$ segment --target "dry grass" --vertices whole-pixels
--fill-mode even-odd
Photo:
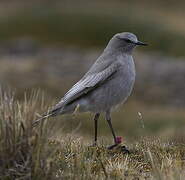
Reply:
[[[128,145],[131,152],[129,155],[122,152],[120,147],[113,150],[107,150],[106,147],[111,141],[107,138],[103,138],[104,140],[100,141],[98,147],[89,147],[90,142],[88,138],[78,136],[74,133],[70,134],[65,134],[58,135],[52,131],[51,125],[46,122],[34,129],[30,126],[35,118],[35,113],[47,109],[42,95],[38,92],[34,92],[29,96],[25,96],[24,101],[17,101],[11,93],[6,93],[1,90],[0,93],[0,179],[40,179],[38,180],[47,179],[183,179],[185,170],[185,145],[183,140],[180,142],[176,140],[170,142],[165,140],[165,142],[157,138],[141,138],[134,143]]]
[[[47,130],[43,124],[37,131],[32,129],[32,122],[36,111],[39,106],[41,110],[44,106],[44,102],[41,95],[39,93],[33,92],[29,97],[25,96],[24,102],[20,102],[14,99],[13,93],[8,92],[4,93],[1,89],[0,94],[0,179],[29,179],[41,177],[49,177],[49,175],[53,173],[47,167],[44,156],[48,155],[45,153],[43,157],[43,152],[48,153],[49,151],[45,152],[45,146],[47,141],[46,137],[47,133]]]
[[[88,147],[87,144],[83,145],[83,138],[70,137],[70,139],[66,139],[61,141],[56,141],[52,142],[61,144],[61,148],[56,156],[56,161],[60,165],[58,171],[57,176],[61,178],[72,179],[106,179],[104,178],[113,179],[176,179],[181,179],[184,175],[184,158],[185,146],[182,144],[169,144],[163,143],[158,139],[151,139],[153,138],[146,139],[144,138],[138,142],[130,145],[131,149],[131,154],[125,154],[118,149],[120,148],[110,151],[107,150],[104,143],[100,146],[96,148]]]

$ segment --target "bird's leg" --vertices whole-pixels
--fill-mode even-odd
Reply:
[[[96,113],[94,117],[94,129],[95,127],[94,131],[95,129],[94,133],[95,133],[93,146],[96,146],[97,144],[97,133],[98,121],[100,114],[101,113]]]
[[[116,140],[116,136],[112,125],[110,113],[110,109],[109,111],[106,111],[106,115],[105,116],[107,121],[112,133],[114,139],[115,145],[117,144]]]
[[[105,116],[111,130],[114,140],[114,144],[108,147],[108,149],[111,149],[109,150],[113,149],[113,148],[118,146],[119,142],[117,140],[113,127],[111,121],[110,111],[107,111]],[[124,146],[121,146],[121,151],[128,154],[129,153],[131,152]]]

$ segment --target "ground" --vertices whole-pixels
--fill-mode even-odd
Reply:
[[[169,138],[141,136],[130,142],[124,140],[122,145],[126,145],[130,149],[130,154],[126,153],[121,150],[121,144],[116,148],[108,151],[107,146],[112,143],[112,139],[108,136],[100,136],[97,147],[90,146],[92,142],[92,138],[77,133],[79,127],[74,128],[70,133],[63,133],[64,126],[59,128],[48,120],[39,124],[39,126],[33,128],[32,124],[36,116],[35,112],[39,109],[40,111],[46,108],[44,99],[39,92],[34,92],[28,98],[25,94],[25,101],[17,101],[12,94],[1,90],[0,97],[0,179],[4,180],[15,179],[63,179],[149,179],[182,179],[185,175],[185,144],[184,138]]]

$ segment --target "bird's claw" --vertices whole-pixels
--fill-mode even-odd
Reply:
[[[127,147],[123,145],[122,147],[121,145],[121,152],[123,152],[125,154],[130,154],[131,153],[127,148]]]
[[[97,143],[95,141],[94,143],[88,146],[89,147],[97,147]]]
[[[109,145],[107,149],[110,150],[111,150],[118,146],[118,144],[114,144],[110,146]]]
[[[127,147],[123,145],[122,147],[120,144],[114,144],[112,145],[107,148],[108,150],[112,150],[116,148],[117,149],[124,153],[125,154],[130,154],[130,151],[126,148]]]

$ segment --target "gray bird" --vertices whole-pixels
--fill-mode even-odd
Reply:
[[[48,113],[44,115],[39,119],[34,122],[34,125],[38,123],[41,120],[53,116],[65,114],[72,113],[78,109],[79,112],[87,112],[87,111],[95,113],[94,120],[95,134],[94,141],[94,145],[98,144],[97,143],[97,122],[101,113],[105,113],[105,117],[111,130],[115,143],[112,147],[118,144],[116,140],[116,136],[112,126],[111,119],[111,111],[115,106],[119,104],[124,103],[131,93],[135,80],[135,66],[132,55],[133,49],[138,45],[147,45],[146,43],[140,42],[134,34],[127,32],[122,32],[114,35],[103,52],[100,56],[85,75],[66,93],[59,103],[55,105],[53,109]]]

